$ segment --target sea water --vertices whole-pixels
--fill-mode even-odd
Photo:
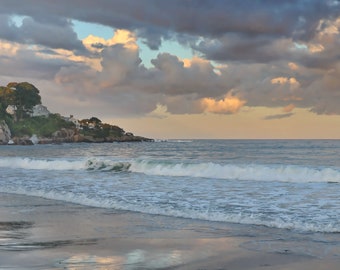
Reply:
[[[302,232],[340,233],[340,140],[172,140],[148,143],[74,144],[23,146],[0,146],[0,192],[20,194],[70,202],[91,207],[99,207],[192,219],[230,223],[255,225],[292,230]]]

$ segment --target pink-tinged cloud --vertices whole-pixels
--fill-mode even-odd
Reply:
[[[288,105],[283,108],[283,112],[288,113],[292,112],[294,110],[295,106],[294,104],[290,104]]]
[[[223,98],[218,100],[211,98],[203,98],[201,101],[201,107],[202,105],[204,111],[206,112],[223,114],[228,113],[226,114],[234,113],[238,112],[246,103],[246,101],[239,98],[238,97],[233,95],[232,91],[229,91]]]

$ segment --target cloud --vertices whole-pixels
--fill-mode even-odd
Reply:
[[[214,66],[207,60],[197,58],[181,60],[175,56],[167,53],[159,54],[157,58],[152,60],[153,67],[147,68],[143,65],[139,56],[139,49],[132,39],[124,39],[117,43],[109,41],[99,41],[105,45],[97,51],[101,59],[100,68],[95,69],[88,65],[64,67],[57,73],[55,79],[62,87],[68,89],[68,93],[73,98],[86,101],[91,99],[93,103],[100,103],[103,108],[103,102],[109,107],[112,113],[137,114],[146,114],[154,110],[159,106],[165,106],[169,113],[195,113],[205,111],[200,105],[200,100],[206,96],[206,89],[210,90],[209,97],[216,97],[225,93],[227,85],[214,70]],[[86,47],[92,42],[98,42],[97,38],[91,36],[87,41],[91,40]],[[122,32],[117,31],[117,35]]]
[[[2,56],[11,57],[16,55],[20,47],[19,44],[17,44],[9,42],[4,41],[0,41],[0,55]]]
[[[36,47],[35,50],[30,46],[10,43],[0,40],[0,73],[2,76],[25,77],[29,77],[33,79],[40,79],[53,80],[55,74],[59,71],[61,67],[67,67],[72,66],[77,64],[70,60],[54,57],[46,57],[51,54],[42,52],[39,54],[40,47]]]
[[[295,105],[294,104],[290,104],[286,106],[283,108],[283,111],[287,113],[293,112],[292,111],[295,107]]]
[[[263,119],[266,120],[270,120],[281,119],[288,118],[294,115],[295,114],[291,112],[295,109],[295,105],[293,104],[289,104],[282,109],[284,113],[282,114],[277,114],[265,116]]]
[[[159,119],[163,119],[168,118],[170,114],[168,112],[167,107],[163,105],[157,104],[156,108],[155,110],[151,112],[146,115],[148,117]]]
[[[270,115],[265,117],[264,120],[272,120],[279,119],[288,118],[292,116],[293,115],[295,114],[293,113],[285,113],[287,114],[282,114]]]
[[[283,86],[288,85],[289,88],[291,92],[292,92],[297,89],[300,88],[300,84],[296,78],[292,77],[289,78],[285,77],[277,77],[272,79],[271,78],[271,83]]]
[[[177,95],[182,95],[195,94],[199,97],[205,97],[208,90],[213,97],[218,96],[224,93],[226,88],[229,88],[227,83],[214,71],[214,66],[208,61],[197,58],[198,57],[188,60],[182,60],[175,56],[168,53],[163,53],[158,55],[156,59],[150,60],[154,67],[155,68],[149,70],[149,75],[153,77],[155,86],[149,85],[149,91],[158,92],[160,91],[165,94],[174,96]]]
[[[299,69],[299,67],[296,63],[290,62],[289,61],[288,65],[290,69],[295,71]]]
[[[204,98],[201,100],[201,104],[205,112],[218,113],[235,113],[239,111],[241,107],[245,105],[246,101],[241,99],[236,96],[233,95],[232,91],[229,91],[222,99],[218,100],[210,98]]]
[[[340,72],[340,8],[339,1],[284,1],[250,0],[238,1],[204,0],[196,1],[186,0],[160,1],[155,0],[135,1],[130,0],[96,1],[82,0],[78,1],[2,0],[0,15],[0,72],[1,76],[26,77],[45,85],[46,80],[60,90],[52,92],[62,100],[62,96],[75,101],[68,106],[80,111],[90,104],[103,113],[125,115],[143,115],[163,108],[168,114],[208,113],[236,113],[246,104],[251,107],[261,106],[284,109],[285,114],[274,116],[278,118],[289,117],[294,108],[305,108],[319,114],[340,114],[339,98]],[[165,40],[177,41],[193,51],[194,57],[190,59],[181,59],[172,52],[159,53],[151,62],[151,66],[144,66],[141,58],[139,44],[143,43],[156,51]],[[111,39],[98,38],[94,33],[83,40],[79,39],[73,28],[72,19],[109,26],[116,29]],[[20,15],[23,20],[21,25],[14,23],[12,15]],[[51,101],[54,96],[47,94]]]
[[[60,93],[70,100],[77,100],[70,107],[78,106],[80,110],[88,106],[110,115],[140,115],[147,114],[153,111],[159,106],[163,106],[169,113],[176,114],[199,113],[205,112],[216,113],[236,113],[246,104],[250,106],[285,107],[287,113],[293,106],[309,109],[316,113],[323,114],[340,113],[338,103],[339,67],[326,74],[321,70],[307,68],[291,62],[284,62],[269,66],[264,64],[230,63],[223,65],[214,65],[211,61],[197,57],[190,59],[180,59],[176,56],[169,53],[162,53],[152,60],[153,67],[145,67],[140,58],[136,35],[125,30],[117,31],[111,39],[105,40],[94,36],[86,38],[84,42],[86,48],[90,48],[91,44],[102,43],[103,47],[93,49],[93,57],[76,55],[71,51],[58,49],[48,50],[38,46],[21,45],[17,43],[1,42],[2,53],[0,53],[2,63],[7,63],[0,68],[3,75],[22,74],[38,79],[53,80],[57,83]]]
[[[60,18],[55,19],[49,18],[45,20],[37,20],[31,17],[25,17],[22,21],[21,26],[16,26],[9,15],[0,15],[0,21],[2,26],[0,30],[0,39],[2,39],[18,43],[40,45],[55,49],[60,48],[70,50],[78,50],[82,51],[84,48],[81,41],[77,39],[77,34],[73,31],[71,20]]]
[[[233,33],[234,34],[225,34],[224,36],[214,39],[207,37],[198,43],[192,45],[192,48],[202,53],[206,58],[218,61],[232,61],[255,62],[264,63],[289,58],[294,58],[293,54],[295,54],[289,50],[293,47],[293,43],[291,39],[282,38],[280,39],[274,39],[273,37],[263,36],[256,37],[248,36],[244,36]]]
[[[100,24],[122,29],[139,30],[140,37],[144,38],[151,47],[157,47],[159,42],[160,38],[166,38],[169,32],[198,36],[219,37],[229,33],[238,33],[244,36],[271,36],[292,37],[296,39],[307,40],[313,37],[316,28],[320,19],[332,19],[339,14],[339,2],[331,1],[308,0],[308,4],[304,1],[255,1],[251,0],[237,1],[209,0],[198,1],[182,0],[165,1],[161,2],[154,0],[137,1],[129,0],[115,0],[111,1],[99,0],[95,2],[87,0],[77,1],[60,0],[56,3],[52,1],[28,0],[24,1],[16,0],[3,0],[0,12],[4,14],[18,14],[36,18],[57,17],[71,18]]]
[[[114,31],[114,34],[112,38],[107,40],[103,38],[92,35],[92,34],[82,40],[83,45],[90,51],[94,52],[98,52],[102,51],[103,48],[115,45],[116,44],[122,44],[126,47],[129,47],[133,49],[138,49],[138,47],[136,43],[137,39],[135,34],[129,31],[122,29],[118,29]]]

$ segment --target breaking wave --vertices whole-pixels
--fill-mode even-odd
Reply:
[[[129,170],[133,172],[144,173],[150,175],[177,176],[184,177],[197,177],[232,180],[245,180],[268,181],[295,182],[340,182],[340,169],[330,168],[323,168],[307,167],[291,165],[270,165],[248,164],[219,164],[210,162],[208,163],[199,163],[195,164],[191,163],[175,163],[152,161],[144,161],[133,162]]]
[[[313,167],[290,165],[272,165],[250,164],[219,164],[211,162],[203,163],[171,162],[167,161],[139,160],[126,161],[122,162],[114,160],[97,159],[95,158],[80,160],[50,159],[10,158],[0,158],[0,167],[33,170],[76,170],[99,171],[131,172],[136,173],[142,173],[148,175],[176,177],[194,177],[233,180],[273,181],[288,182],[329,182],[340,183],[340,168],[320,167]]]
[[[43,159],[21,158],[14,158],[8,157],[10,158],[0,158],[0,167],[10,168],[15,169],[40,170],[80,170],[85,168],[83,161],[76,160],[74,161],[66,160],[62,159],[58,160],[52,159]]]
[[[101,160],[88,160],[86,163],[86,168],[87,170],[91,170],[110,171],[123,172],[127,172],[129,169],[131,165],[130,163],[126,162],[117,162]]]
[[[46,159],[17,158],[9,158],[3,159],[3,157],[0,161],[0,167],[4,167],[16,169],[37,170],[58,170],[62,171],[73,170],[103,171],[128,171],[131,164],[127,162],[117,162],[109,160],[92,159],[82,160]]]

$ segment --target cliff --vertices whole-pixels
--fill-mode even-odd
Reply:
[[[1,122],[0,120],[0,144],[8,144],[11,139],[11,132],[7,124],[3,119]]]

